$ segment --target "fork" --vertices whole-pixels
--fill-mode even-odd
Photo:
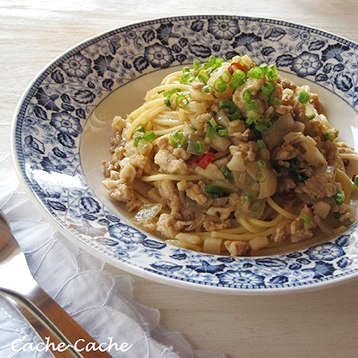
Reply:
[[[78,357],[85,358],[110,358],[111,356],[105,351],[94,350],[86,351],[85,347],[99,347],[98,343],[68,314],[37,284],[30,271],[24,254],[13,235],[9,224],[2,210],[0,208],[0,294],[12,304],[13,304],[35,329],[40,337],[45,341],[49,339],[54,343],[49,345],[49,348],[55,357],[70,358]],[[60,346],[64,347],[59,351]]]

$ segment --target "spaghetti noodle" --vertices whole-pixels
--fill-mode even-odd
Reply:
[[[125,118],[117,116],[113,119],[112,159],[104,164],[105,184],[112,199],[125,203],[127,210],[135,213],[134,221],[148,230],[160,233],[168,243],[179,247],[216,254],[228,254],[236,256],[278,252],[285,248],[301,247],[305,242],[312,244],[324,235],[329,236],[346,229],[356,219],[351,197],[357,193],[358,177],[354,182],[350,179],[357,170],[358,157],[353,148],[338,140],[338,131],[329,124],[316,94],[311,93],[309,86],[299,86],[281,77],[274,65],[255,65],[248,55],[234,57],[228,61],[211,56],[208,62],[201,64],[195,61],[192,68],[186,67],[165,77],[160,85],[147,92],[144,103]]]

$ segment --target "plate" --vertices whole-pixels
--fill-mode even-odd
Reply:
[[[299,251],[267,257],[225,257],[194,252],[168,245],[161,240],[132,226],[123,210],[108,199],[102,183],[101,160],[109,158],[108,147],[111,134],[110,125],[114,115],[125,115],[141,103],[147,90],[157,84],[164,75],[174,67],[191,64],[194,59],[205,61],[211,55],[229,58],[237,54],[249,53],[255,62],[275,63],[281,72],[301,84],[307,83],[319,94],[331,123],[340,129],[342,139],[355,146],[357,127],[358,92],[356,87],[358,45],[329,33],[305,26],[269,19],[232,16],[206,16],[202,15],[159,19],[135,24],[110,31],[94,37],[69,50],[49,64],[32,82],[20,101],[13,123],[13,153],[19,176],[28,194],[43,213],[69,238],[101,259],[129,272],[159,282],[202,291],[231,294],[258,294],[288,292],[321,287],[355,278],[358,272],[358,245],[356,225],[342,235],[322,244]]]

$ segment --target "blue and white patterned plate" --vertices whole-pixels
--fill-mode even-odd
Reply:
[[[152,80],[173,67],[192,63],[193,59],[204,61],[211,55],[229,58],[236,54],[249,53],[256,62],[276,63],[279,69],[301,83],[309,83],[322,98],[333,124],[339,128],[345,140],[354,145],[355,119],[358,107],[357,66],[358,45],[329,33],[299,25],[275,20],[230,16],[211,16],[189,16],[154,20],[123,27],[92,38],[69,50],[45,68],[32,83],[22,98],[15,116],[13,128],[13,152],[22,182],[38,207],[49,217],[64,234],[99,257],[129,272],[157,281],[198,290],[234,294],[253,294],[287,292],[297,289],[319,287],[356,277],[358,272],[358,240],[355,226],[343,235],[328,242],[297,252],[267,257],[232,258],[198,253],[174,247],[131,226],[124,213],[106,198],[105,189],[100,186],[101,158],[108,157],[108,139],[111,134],[108,129],[114,113],[141,103],[146,90],[157,83]]]

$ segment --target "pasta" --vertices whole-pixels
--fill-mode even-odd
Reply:
[[[313,244],[325,237],[344,231],[355,219],[354,198],[357,192],[358,178],[354,175],[358,165],[358,157],[353,148],[338,140],[338,130],[332,127],[325,116],[317,95],[311,92],[309,85],[300,86],[281,77],[274,65],[255,64],[248,55],[234,57],[228,61],[211,56],[206,64],[194,61],[192,68],[186,67],[165,77],[160,84],[147,92],[144,103],[125,118],[116,115],[112,124],[114,134],[111,141],[111,160],[103,162],[105,178],[103,182],[111,199],[124,203],[128,211],[133,212],[133,221],[145,229],[159,234],[170,244],[183,248],[215,254],[228,254],[234,256],[272,254]]]

